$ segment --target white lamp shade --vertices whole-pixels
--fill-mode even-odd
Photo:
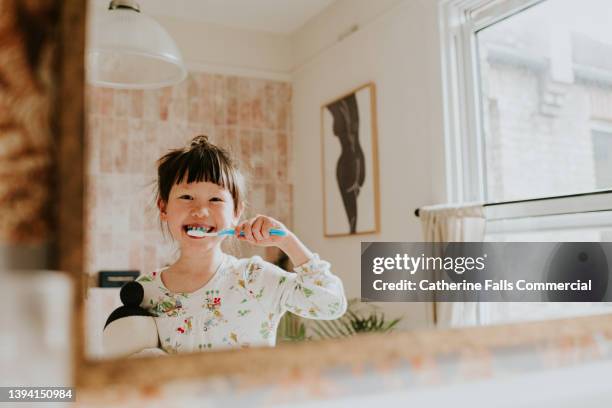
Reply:
[[[166,30],[153,19],[145,14],[129,9],[116,9],[106,11],[100,16],[93,19],[89,32],[87,56],[87,77],[89,82],[95,85],[106,87],[124,89],[150,89],[173,85],[178,83],[185,79],[187,72],[180,51]]]

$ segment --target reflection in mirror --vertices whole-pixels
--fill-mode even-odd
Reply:
[[[303,27],[315,14],[328,12],[331,1],[306,0],[298,18],[281,27],[261,17],[244,18],[252,9],[203,10],[195,0],[182,13],[165,4],[142,1],[141,12],[152,14],[176,42],[189,71],[184,82],[158,89],[117,89],[87,86],[88,159],[87,163],[86,268],[88,285],[86,330],[88,355],[93,358],[221,350],[354,335],[359,333],[544,319],[606,311],[603,306],[532,303],[466,304],[395,303],[369,304],[360,302],[359,241],[415,241],[422,240],[420,220],[411,218],[406,202],[418,206],[433,202],[431,179],[420,174],[445,174],[441,158],[446,147],[419,144],[444,129],[428,111],[441,111],[440,103],[415,104],[409,121],[384,106],[402,106],[404,89],[422,81],[418,74],[406,79],[412,63],[398,62],[388,52],[361,54],[367,23],[350,32],[334,47],[315,41],[316,18]],[[479,95],[485,127],[487,186],[474,186],[474,191],[489,190],[490,200],[513,200],[541,193],[559,194],[568,192],[545,190],[541,187],[567,186],[570,190],[607,188],[609,160],[589,147],[605,150],[612,117],[605,108],[611,92],[606,78],[582,78],[558,85],[554,76],[567,69],[554,65],[582,55],[606,55],[589,51],[605,45],[594,43],[586,25],[563,25],[568,32],[557,36],[544,22],[550,14],[575,16],[584,13],[549,9],[575,2],[543,2],[481,30],[476,39],[482,54],[477,58],[483,93]],[[320,179],[321,148],[319,108],[363,84],[363,77],[373,81],[380,91],[374,101],[379,110],[381,147],[378,161],[388,177],[381,180],[381,210],[385,217],[378,235],[324,237],[323,183]],[[517,218],[511,222],[486,219],[478,236],[460,236],[458,240],[497,241],[606,241],[610,234],[610,213],[580,214],[581,208],[571,214]],[[548,154],[565,129],[585,143],[583,162],[591,163],[567,178],[554,160],[564,157],[575,159],[573,147],[563,154]],[[268,215],[255,223],[256,229],[278,229],[287,235],[266,237],[264,246],[233,236],[201,236],[235,227],[259,214]],[[362,66],[398,66],[397,71],[361,72],[346,80],[340,60],[351,55],[372,59]],[[531,61],[533,43],[558,48],[566,58],[546,62],[549,51]],[[92,0],[90,27],[108,6],[107,0]],[[375,43],[397,35],[381,29],[381,36],[368,36],[372,49],[388,50]],[[416,58],[423,59],[423,72],[438,72],[437,61],[429,61],[416,51]],[[545,166],[538,183],[526,183],[534,165]],[[422,156],[424,160],[397,160],[392,150]],[[346,223],[341,194],[337,195],[341,208],[334,222]],[[426,134],[400,143],[393,134]],[[136,278],[140,286],[130,285],[120,297],[119,286]],[[363,194],[357,200],[359,217],[364,216]],[[398,188],[398,175],[414,177],[400,181],[411,188]],[[292,46],[312,42],[312,49]],[[546,140],[537,150],[533,140]],[[596,71],[583,69],[580,75],[587,76]],[[366,187],[371,168],[365,166]],[[576,92],[581,98],[561,98]],[[368,142],[359,132],[363,149]],[[103,335],[108,332],[106,355]],[[243,192],[240,173],[246,179]],[[312,253],[324,254],[319,261]]]
[[[92,85],[87,86],[88,156],[87,170],[86,265],[89,286],[86,305],[86,340],[88,356],[96,358],[155,355],[274,345],[278,342],[306,339],[304,320],[341,318],[347,306],[343,285],[327,261],[317,256],[318,247],[308,248],[292,229],[292,183],[289,177],[291,142],[291,84],[282,80],[191,71],[185,81],[169,87],[143,90],[106,88]],[[94,1],[89,25],[96,23],[95,13],[107,13]]]
[[[310,251],[291,230],[289,215],[291,185],[286,178],[288,125],[285,111],[289,96],[288,85],[277,82],[193,73],[185,83],[158,91],[120,91],[90,88],[90,171],[88,271],[137,269],[140,273],[137,282],[121,289],[122,306],[106,321],[101,346],[111,355],[133,354],[142,345],[158,354],[158,347],[168,353],[266,345],[275,346],[277,328],[284,312],[288,310],[302,318],[329,319],[340,317],[345,312],[346,302],[341,281],[332,272],[329,264]],[[116,290],[90,289],[91,322],[90,335],[98,329],[108,307],[91,303],[96,297],[115,307],[119,298]],[[252,194],[247,196],[246,174],[240,168],[254,169]],[[288,258],[290,274],[278,266],[281,252]],[[268,92],[265,108],[275,111],[265,115],[257,107]],[[194,106],[198,115],[190,116],[178,109]],[[143,105],[153,100],[157,109],[150,110]],[[121,279],[108,271],[102,277]],[[244,97],[247,108],[237,109]],[[220,113],[217,125],[213,112]],[[210,135],[193,137],[197,132]],[[112,99],[112,111],[106,104]]]

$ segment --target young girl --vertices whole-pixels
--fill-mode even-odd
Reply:
[[[244,207],[244,179],[226,152],[208,141],[206,136],[196,136],[185,149],[172,150],[158,161],[157,203],[162,221],[167,223],[168,231],[180,247],[180,255],[177,261],[169,267],[140,276],[137,280],[144,288],[144,299],[141,305],[155,315],[162,348],[170,354],[232,347],[275,346],[278,321],[286,311],[311,319],[336,319],[345,312],[347,304],[341,280],[330,272],[330,265],[311,252],[299,239],[280,222],[268,216],[260,215],[239,223]],[[286,253],[295,266],[294,273],[287,272],[257,256],[246,259],[238,259],[221,251],[221,244],[224,239],[237,239],[259,246],[276,246]],[[202,236],[194,231],[218,232],[227,228],[235,228],[234,236]],[[270,229],[281,230],[285,235],[270,235]]]

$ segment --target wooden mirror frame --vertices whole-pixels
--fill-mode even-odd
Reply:
[[[274,348],[260,348],[186,354],[165,357],[111,360],[88,360],[85,354],[84,296],[87,284],[84,275],[84,237],[85,151],[84,48],[86,13],[86,1],[55,2],[61,10],[61,25],[58,80],[59,87],[57,124],[54,128],[60,157],[57,176],[60,181],[56,195],[57,203],[58,269],[69,272],[74,284],[73,349],[73,365],[74,385],[83,390],[98,390],[112,385],[146,389],[172,380],[211,377],[228,377],[245,378],[252,384],[263,384],[308,372],[319,372],[334,367],[359,368],[369,364],[377,365],[453,353],[522,345],[557,344],[561,341],[589,339],[598,334],[612,339],[612,314],[506,325],[455,329],[428,329],[382,335],[378,334],[364,335],[348,339],[337,339],[295,344],[281,344]]]

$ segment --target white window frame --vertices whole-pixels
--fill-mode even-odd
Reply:
[[[444,106],[446,173],[446,187],[448,200],[453,203],[474,202],[486,202],[486,185],[485,156],[481,111],[480,88],[476,34],[480,30],[547,0],[439,0],[442,73]],[[553,200],[537,200],[486,207],[485,213],[488,220],[515,218],[609,210],[612,206],[612,191],[608,194],[563,196]]]
[[[439,14],[441,18],[441,41],[445,131],[447,196],[451,202],[485,201],[486,179],[480,97],[480,85],[478,71],[476,32],[513,14],[546,0],[441,0]]]
[[[476,202],[486,202],[486,166],[481,112],[480,87],[476,33],[480,30],[547,0],[439,0],[440,29],[444,115],[446,174],[446,187],[448,200],[453,203]],[[548,199],[523,200],[485,207],[485,215],[490,232],[499,234],[506,232],[527,231],[542,228],[580,228],[588,224],[595,226],[610,225],[609,211],[612,207],[612,190],[589,194],[575,194]],[[489,310],[481,304],[477,309],[477,324],[490,322]],[[572,214],[588,214],[588,219],[582,217],[579,221]],[[532,217],[538,217],[536,223]]]

